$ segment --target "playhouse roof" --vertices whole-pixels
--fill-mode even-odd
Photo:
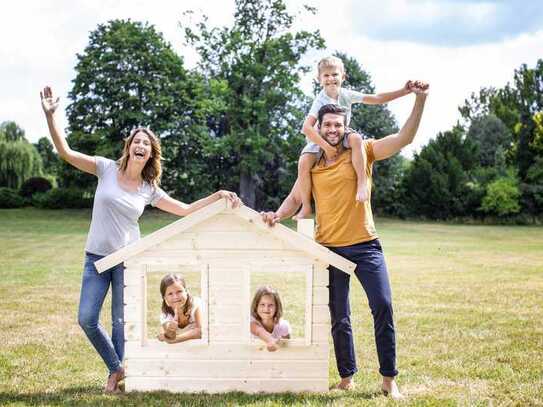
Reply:
[[[224,198],[198,210],[187,216],[164,227],[150,234],[131,244],[126,246],[94,263],[100,273],[139,254],[144,251],[178,234],[188,230],[198,224],[222,212],[230,213],[239,217],[240,221],[245,221],[287,243],[291,246],[324,263],[329,264],[349,274],[353,274],[356,264],[338,255],[306,236],[280,224],[270,227],[261,219],[261,215],[252,209],[243,205],[237,208],[231,209]]]

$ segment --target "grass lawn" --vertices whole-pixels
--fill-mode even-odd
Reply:
[[[77,324],[77,311],[84,246],[90,218],[89,211],[46,211],[30,209],[0,211],[0,405],[241,405],[245,406],[316,405],[417,405],[424,406],[507,405],[530,406],[543,404],[543,227],[474,226],[416,223],[377,219],[377,225],[385,252],[392,284],[397,333],[398,381],[407,399],[397,404],[380,395],[372,322],[365,296],[357,281],[352,281],[351,302],[359,371],[355,378],[357,388],[350,393],[254,395],[235,393],[224,395],[192,395],[161,392],[106,396],[101,392],[107,374],[105,367]],[[172,221],[172,217],[148,210],[141,221],[142,233],[146,234]],[[330,385],[339,381],[332,351],[330,357]],[[109,303],[104,306],[103,322],[109,327]]]

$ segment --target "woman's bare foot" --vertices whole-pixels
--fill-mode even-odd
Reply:
[[[119,388],[118,387],[119,382],[123,380],[125,376],[124,368],[120,367],[117,371],[109,375],[104,391],[107,393],[114,394],[119,393],[121,392]]]
[[[385,396],[389,396],[393,399],[396,400],[403,399],[404,397],[400,392],[396,383],[393,377],[383,377],[382,388],[382,390]]]
[[[346,391],[353,390],[355,386],[352,376],[342,378],[340,382],[336,385],[332,389],[342,390]]]

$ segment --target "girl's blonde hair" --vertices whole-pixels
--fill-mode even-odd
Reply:
[[[319,61],[318,66],[318,75],[320,76],[322,69],[332,67],[336,67],[340,68],[343,73],[345,73],[345,70],[343,62],[340,58],[333,56],[330,56],[323,58]]]
[[[187,300],[184,305],[182,311],[185,316],[189,317],[192,308],[193,302],[193,297],[189,292],[187,288],[185,279],[181,276],[174,274],[166,274],[162,279],[160,283],[160,291],[162,298],[162,313],[167,314],[174,315],[174,310],[169,306],[167,304],[164,298],[165,296],[166,290],[168,287],[176,282],[179,282],[186,289],[187,293]]]
[[[257,311],[258,305],[261,299],[265,295],[269,295],[274,299],[276,306],[276,310],[275,314],[273,318],[275,323],[278,323],[281,318],[283,314],[283,309],[281,300],[277,290],[270,286],[260,286],[257,290],[254,296],[251,306],[251,314],[257,321],[262,322],[261,318],[258,315]]]
[[[129,159],[129,152],[130,146],[135,136],[140,132],[141,132],[148,136],[152,146],[151,156],[145,165],[142,171],[142,177],[144,181],[155,187],[159,186],[162,172],[161,163],[161,158],[162,160],[160,142],[157,136],[149,129],[143,127],[139,127],[132,130],[127,138],[124,139],[124,145],[121,158],[116,161],[121,171],[125,171],[127,167]]]

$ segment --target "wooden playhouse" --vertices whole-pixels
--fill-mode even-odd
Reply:
[[[330,330],[328,303],[328,264],[332,265],[350,274],[354,271],[354,264],[313,241],[313,221],[299,222],[308,230],[296,232],[280,224],[271,228],[264,224],[259,213],[245,206],[234,209],[230,208],[225,200],[220,200],[187,216],[96,262],[97,270],[101,272],[121,262],[125,263],[125,285],[124,294],[126,391],[164,390],[180,392],[225,392],[229,391],[258,392],[323,392],[328,390],[329,350],[328,341]],[[158,341],[148,328],[148,276],[158,273],[198,273],[199,293],[203,303],[203,338],[172,345]],[[278,352],[267,352],[261,341],[250,336],[251,278],[264,273],[275,273],[279,276],[300,276],[304,287],[297,295],[305,297],[301,333],[283,342]]]

